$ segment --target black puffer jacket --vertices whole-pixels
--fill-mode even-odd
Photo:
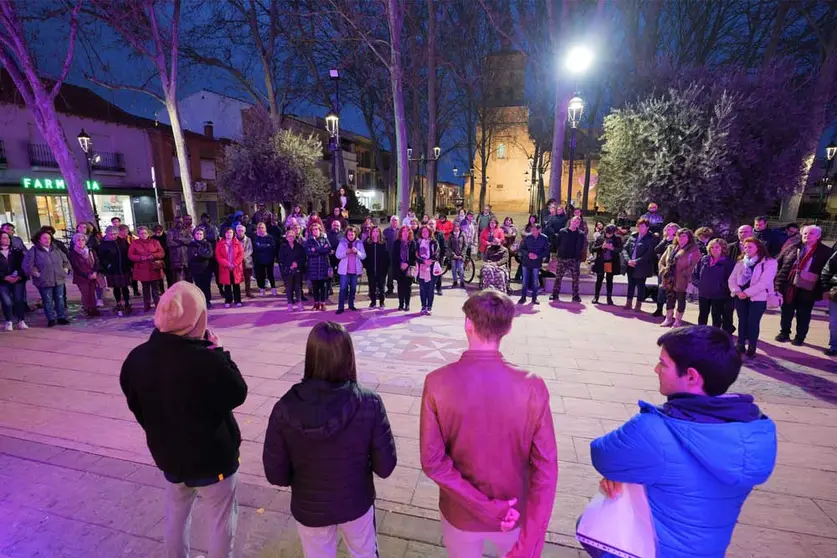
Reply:
[[[386,276],[390,268],[390,256],[385,244],[381,243],[373,243],[366,240],[364,247],[366,253],[366,257],[363,261],[363,267],[366,269],[368,278],[375,277],[381,278]]]
[[[837,289],[837,251],[834,251],[826,264],[823,268],[820,275],[820,287],[823,292],[830,292],[833,290]]]
[[[241,435],[232,410],[245,402],[247,386],[229,352],[219,349],[210,349],[207,341],[178,336],[154,329],[148,341],[133,349],[122,366],[120,384],[130,409],[146,433],[147,444],[157,466],[171,477],[183,481],[199,481],[217,478],[220,473],[228,477],[238,469]]]
[[[352,382],[334,384],[321,380],[304,380],[294,386],[274,406],[266,433],[263,457],[266,477],[270,483],[281,486],[290,486],[292,491],[291,513],[298,522],[309,527],[320,527],[339,524],[357,519],[368,511],[375,499],[373,472],[382,478],[388,477],[397,465],[395,444],[383,403],[379,395]]]
[[[215,258],[215,252],[210,242],[206,240],[199,241],[194,240],[187,246],[188,262],[189,271],[194,275],[202,275],[208,271]]]
[[[787,297],[786,292],[789,285],[790,275],[793,267],[801,253],[802,245],[784,250],[777,260],[778,269],[774,282],[774,287],[777,292],[781,293]],[[821,243],[817,243],[811,258],[811,264],[808,271],[819,276],[832,254],[832,249]],[[800,289],[795,289],[795,296],[804,301],[819,300],[823,293],[821,281],[818,281],[816,286],[813,291],[807,291]]]

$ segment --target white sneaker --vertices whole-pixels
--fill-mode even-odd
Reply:
[[[302,303],[299,303],[297,306],[297,310],[299,311],[303,311],[304,309],[304,307]]]
[[[13,322],[9,321],[6,321],[5,324],[5,331],[13,331]]]
[[[104,307],[104,301],[100,299],[97,299],[96,302],[96,306],[97,308],[101,308]]]
[[[29,329],[29,326],[25,323],[26,322],[22,320],[18,322],[18,329],[21,330],[25,330]]]
[[[235,306],[238,307],[242,307],[243,305],[243,303],[239,302],[240,303],[236,303]]]
[[[225,303],[224,306],[226,308],[230,308],[231,306],[231,304],[227,303]]]
[[[289,304],[287,305],[287,309],[290,313],[290,311],[294,311],[294,306],[293,304]]]
[[[118,310],[117,313],[117,317],[123,317],[124,315],[123,311],[122,310]]]
[[[265,290],[263,289],[259,289],[259,295],[260,297],[264,297],[265,295]]]
[[[276,288],[273,288],[272,291],[272,296],[276,297],[277,295],[278,297],[278,293]]]

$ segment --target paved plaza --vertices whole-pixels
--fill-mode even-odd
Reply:
[[[71,326],[45,330],[41,316],[32,320],[33,329],[0,336],[0,557],[154,557],[162,554],[164,478],[153,465],[142,431],[127,408],[117,380],[121,363],[131,349],[146,339],[152,327],[151,314],[126,318],[76,319]],[[249,385],[247,401],[235,412],[243,435],[239,523],[236,556],[266,558],[302,556],[289,510],[290,492],[270,486],[264,478],[261,457],[267,419],[277,399],[302,377],[305,341],[310,328],[322,318],[342,322],[352,331],[361,383],[382,394],[397,442],[398,466],[389,480],[376,479],[381,556],[387,558],[443,556],[436,487],[420,470],[418,435],[420,398],[425,374],[457,358],[466,346],[461,309],[465,291],[444,291],[430,318],[394,312],[394,298],[386,311],[364,310],[358,313],[287,313],[283,299],[261,299],[240,309],[210,311],[210,322],[239,366]],[[544,378],[550,390],[559,456],[559,482],[544,557],[581,557],[573,537],[575,521],[597,489],[599,477],[590,464],[589,441],[616,427],[637,412],[637,399],[661,403],[653,368],[657,358],[658,320],[612,307],[591,305],[586,295],[584,304],[551,306],[544,296],[540,309],[524,306],[502,348],[508,360]],[[817,310],[806,348],[766,342],[758,358],[748,363],[734,389],[753,393],[764,411],[778,423],[778,464],[770,481],[753,493],[744,507],[728,557],[837,557],[837,362],[820,354],[827,337],[827,316]],[[200,500],[193,519],[193,558],[208,547]],[[764,318],[762,338],[773,340],[779,317],[772,312]],[[687,319],[696,320],[696,307],[690,304]]]

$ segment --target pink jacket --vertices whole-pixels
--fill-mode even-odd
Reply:
[[[422,399],[420,435],[421,461],[423,472],[440,486],[440,510],[445,519],[457,529],[475,532],[497,532],[508,509],[508,501],[517,497],[521,532],[517,543],[508,557],[537,557],[541,555],[555,496],[558,471],[556,443],[547,387],[542,379],[509,365],[498,351],[466,351],[458,361],[432,372],[426,379]]]

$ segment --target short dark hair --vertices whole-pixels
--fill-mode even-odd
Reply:
[[[704,325],[698,325],[674,329],[662,335],[657,341],[657,345],[665,350],[676,366],[678,375],[684,376],[688,368],[694,368],[704,380],[704,391],[707,395],[716,396],[724,394],[737,379],[741,368],[741,357],[737,350],[732,336],[721,329]]]
[[[208,213],[204,212],[205,213],[202,213],[200,217],[201,219],[206,218],[210,218],[210,215]]]
[[[769,220],[767,216],[758,216],[754,218],[754,223],[757,222],[761,221],[768,222]]]
[[[111,223],[113,223],[115,221],[122,221],[120,217],[112,217],[111,219]]]
[[[799,224],[795,222],[794,222],[786,225],[785,230],[787,230],[793,228],[800,230],[801,228]]]
[[[644,217],[637,220],[636,225],[637,229],[640,225],[645,225],[645,226],[650,228],[650,222],[646,217],[645,219]]]
[[[507,295],[494,289],[485,289],[472,295],[467,299],[462,308],[467,318],[471,321],[478,336],[486,340],[499,340],[510,331],[515,312],[515,305]]]
[[[357,374],[354,349],[350,334],[344,326],[338,323],[330,321],[324,321],[315,325],[309,334],[306,347],[304,371],[304,380],[317,379],[333,383],[342,383],[348,381],[357,381]]]
[[[38,230],[31,238],[32,244],[36,246],[40,244],[41,237],[45,234],[50,235],[51,238],[54,234],[52,233],[44,227]]]

